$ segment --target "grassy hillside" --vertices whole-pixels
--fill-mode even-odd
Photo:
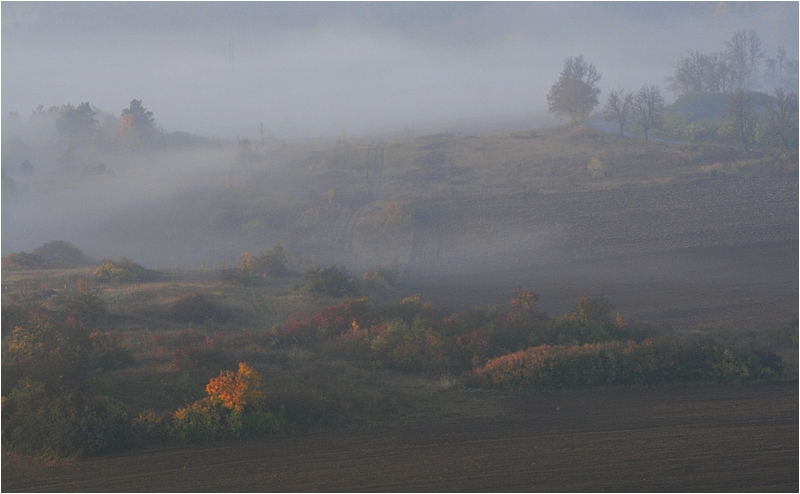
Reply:
[[[450,414],[473,402],[475,389],[621,386],[704,380],[721,381],[797,378],[796,249],[798,234],[797,164],[744,155],[726,146],[644,142],[581,129],[560,128],[498,135],[443,134],[409,139],[243,144],[217,150],[204,161],[200,148],[191,151],[193,169],[168,168],[186,157],[173,149],[136,158],[110,174],[83,178],[67,174],[61,191],[56,176],[33,177],[14,208],[34,207],[34,199],[71,196],[108,201],[114,210],[80,227],[105,260],[97,267],[72,243],[61,242],[3,259],[3,347],[4,447],[38,455],[98,454],[162,440],[204,440]],[[277,241],[285,248],[289,271],[239,277]],[[241,395],[236,368],[260,391]],[[112,250],[153,254],[160,264]],[[124,190],[125,182],[149,187]]]

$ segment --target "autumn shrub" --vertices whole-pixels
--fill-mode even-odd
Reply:
[[[766,351],[737,351],[719,346],[710,340],[696,339],[661,338],[641,341],[617,341],[579,345],[541,345],[493,359],[475,371],[476,376],[489,386],[544,389],[581,388],[600,386],[656,384],[670,382],[686,382],[706,380],[725,382],[759,379],[780,378],[783,374],[783,362],[777,355]]]
[[[138,282],[151,280],[158,277],[156,272],[145,268],[141,265],[124,257],[117,261],[110,259],[106,259],[93,271],[93,276],[96,280],[104,282],[116,281],[121,282]]]
[[[274,413],[266,409],[263,392],[261,388],[261,377],[256,370],[244,363],[240,363],[237,371],[221,371],[219,376],[210,380],[205,389],[209,396],[175,412],[171,432],[175,437],[188,441],[202,441],[226,438],[235,438],[266,435],[279,431],[283,423],[282,412]]]
[[[367,299],[356,299],[354,300],[346,300],[334,306],[325,307],[312,315],[296,313],[291,314],[286,322],[273,328],[272,334],[277,337],[280,343],[291,345],[296,344],[305,345],[322,342],[332,337],[341,335],[351,330],[354,326],[369,327],[378,322],[378,317]]]
[[[203,396],[202,385],[215,376],[223,369],[230,368],[236,365],[236,359],[228,352],[220,348],[202,346],[193,348],[186,346],[176,349],[173,353],[172,368],[179,372],[175,382],[176,391],[183,400],[196,400]]]
[[[652,339],[641,343],[620,341],[579,345],[541,345],[493,359],[477,370],[476,375],[491,385],[500,387],[550,389],[575,388],[614,385],[647,384],[661,381],[657,349]]]

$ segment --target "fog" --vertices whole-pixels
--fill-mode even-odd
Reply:
[[[60,3],[2,2],[2,66],[3,170],[16,184],[11,198],[3,181],[2,254],[30,250],[50,240],[66,239],[96,257],[128,257],[155,268],[233,263],[241,250],[263,250],[302,227],[288,224],[284,211],[312,195],[334,189],[324,177],[312,186],[298,181],[300,171],[313,175],[326,161],[303,162],[303,170],[282,169],[290,160],[276,158],[286,140],[303,139],[324,143],[357,138],[390,139],[412,129],[416,136],[445,131],[508,131],[559,123],[546,113],[546,97],[566,58],[581,54],[600,71],[601,100],[615,88],[637,89],[646,83],[662,85],[686,50],[721,51],[735,29],[757,29],[768,57],[783,45],[790,59],[798,56],[798,5],[792,2],[718,3],[591,2],[433,3],[114,2]],[[33,118],[35,108],[92,103],[101,133],[115,133],[119,116],[134,98],[142,101],[163,136],[196,135],[195,145],[132,149],[96,144],[83,155],[58,140],[53,122]],[[557,228],[540,232],[507,231],[503,249],[516,253],[516,243],[546,245],[560,233]],[[226,211],[233,193],[250,194],[248,201],[274,216],[260,218],[247,211]],[[20,166],[25,159],[33,163],[35,175],[25,177]],[[327,261],[348,262],[347,255],[333,253]],[[252,139],[253,147],[236,144],[241,138]],[[235,216],[236,228],[225,223],[228,214]],[[251,160],[261,171],[251,173]],[[472,260],[482,253],[467,252]]]
[[[255,136],[259,122],[275,132],[293,136],[365,132],[380,129],[401,129],[408,124],[542,111],[546,109],[544,96],[554,82],[565,58],[582,53],[604,75],[599,85],[604,94],[618,87],[637,88],[646,83],[662,83],[679,57],[689,49],[712,51],[724,49],[724,41],[737,29],[757,29],[762,39],[765,53],[773,54],[779,45],[785,46],[790,57],[797,58],[797,5],[793,3],[631,3],[570,2],[454,3],[260,3],[207,2],[193,3],[28,3],[2,2],[2,112],[17,111],[26,116],[35,107],[87,101],[106,111],[118,113],[133,98],[141,99],[164,129],[228,137]]]

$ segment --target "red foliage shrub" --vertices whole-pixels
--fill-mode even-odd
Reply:
[[[315,314],[310,316],[297,313],[291,314],[287,322],[276,328],[276,334],[282,343],[306,344],[343,335],[353,330],[353,323],[359,328],[369,327],[377,323],[378,319],[366,298],[357,300],[346,300],[336,305],[321,309]]]

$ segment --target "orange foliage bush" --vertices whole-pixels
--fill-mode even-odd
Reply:
[[[482,367],[476,370],[476,376],[500,387],[545,388],[562,388],[589,387],[599,385],[642,384],[648,381],[657,370],[657,363],[653,351],[653,340],[647,340],[641,343],[617,341],[582,345],[542,345],[509,354],[490,360]]]
[[[239,363],[239,367],[236,373],[229,371],[221,371],[220,376],[209,381],[206,390],[213,404],[221,404],[227,408],[241,412],[245,405],[262,400],[265,396],[261,390],[261,376],[256,370],[243,363]]]

